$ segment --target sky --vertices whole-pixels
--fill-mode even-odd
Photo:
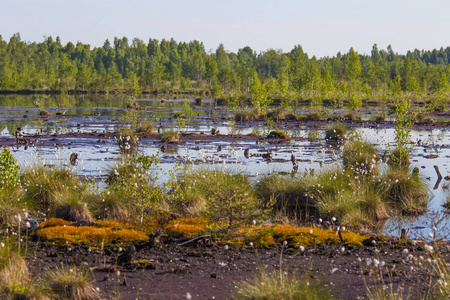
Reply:
[[[32,42],[42,42],[45,36],[60,37],[63,44],[80,41],[93,47],[102,46],[106,39],[113,41],[114,37],[138,38],[147,43],[149,38],[161,40],[174,38],[177,42],[197,40],[203,43],[207,52],[214,51],[220,43],[224,44],[226,50],[234,52],[248,45],[258,53],[271,49],[280,49],[287,53],[296,45],[301,45],[310,56],[335,56],[338,52],[345,53],[352,47],[360,54],[369,54],[375,42],[379,49],[385,49],[391,44],[394,51],[404,55],[409,50],[420,49],[430,50],[437,48],[450,46],[450,0],[308,0],[281,0],[277,1],[259,0],[156,0],[0,0],[0,34],[7,42],[13,34],[19,32],[22,40]]]

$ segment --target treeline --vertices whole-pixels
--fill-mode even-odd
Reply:
[[[356,103],[364,98],[384,99],[395,93],[411,93],[417,95],[431,95],[442,98],[449,90],[450,66],[450,47],[430,51],[418,50],[410,51],[405,55],[396,54],[390,46],[385,50],[380,50],[374,45],[370,55],[357,54],[352,47],[347,53],[323,58],[309,57],[299,45],[287,53],[272,49],[258,54],[248,46],[235,53],[226,51],[222,44],[212,53],[208,53],[200,41],[182,42],[150,39],[147,43],[139,39],[115,38],[113,42],[106,40],[103,46],[91,49],[90,45],[79,42],[75,45],[70,42],[63,46],[59,38],[46,37],[43,42],[25,43],[17,32],[7,42],[0,37],[0,90],[7,91],[29,90],[34,91],[84,91],[95,92],[126,91],[137,94],[143,92],[191,91],[236,99],[247,97],[264,104],[267,99],[298,97],[311,99],[315,101],[347,99]]]

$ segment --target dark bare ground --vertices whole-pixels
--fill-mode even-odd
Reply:
[[[428,257],[423,248],[423,242],[400,244],[396,241],[392,240],[374,247],[350,247],[342,245],[319,245],[307,248],[303,253],[300,249],[280,248],[267,249],[239,248],[231,247],[227,250],[216,244],[209,246],[177,246],[175,242],[168,241],[153,248],[140,248],[132,260],[149,260],[151,264],[144,267],[117,264],[118,254],[110,250],[100,251],[95,250],[89,251],[87,247],[76,246],[71,249],[39,246],[35,256],[28,259],[33,273],[37,275],[44,274],[46,269],[63,264],[91,267],[95,278],[93,285],[99,288],[104,299],[113,299],[119,290],[119,299],[186,299],[187,292],[195,299],[229,299],[240,281],[255,277],[261,269],[268,272],[279,272],[281,263],[281,271],[292,273],[299,277],[309,274],[313,281],[321,282],[324,289],[331,291],[333,295],[341,299],[365,299],[368,289],[373,290],[374,280],[373,271],[377,269],[372,264],[368,267],[366,259],[384,261],[383,278],[387,284],[393,284],[394,291],[401,288],[404,294],[416,298],[428,290],[428,273],[414,265],[408,255]],[[449,254],[448,247],[445,243],[441,256],[448,259]],[[408,249],[408,253],[404,253],[404,249]]]

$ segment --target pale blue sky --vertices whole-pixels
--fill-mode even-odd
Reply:
[[[192,0],[71,0],[0,0],[0,33],[6,41],[16,32],[20,32],[22,40],[41,42],[44,36],[60,36],[63,43],[80,41],[95,46],[101,46],[106,38],[113,40],[114,36],[121,37],[126,36],[131,41],[135,36],[147,43],[150,36],[159,40],[173,38],[178,41],[188,41],[196,39],[204,43],[206,50],[215,49],[222,42],[227,50],[235,51],[248,45],[258,52],[273,48],[289,51],[299,43],[310,56],[335,56],[339,51],[347,52],[352,45],[359,53],[369,53],[375,42],[381,50],[391,44],[395,52],[404,53],[408,50],[421,49],[431,50],[435,48],[450,46],[450,0],[370,0],[312,0],[308,1],[296,0],[273,1],[263,0],[224,0],[220,1]]]

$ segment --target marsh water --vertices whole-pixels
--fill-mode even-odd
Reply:
[[[171,145],[162,152],[159,138],[144,139],[136,149],[142,155],[158,155],[161,159],[160,181],[167,180],[167,171],[173,169],[176,163],[190,164],[194,168],[220,168],[247,174],[255,183],[264,175],[274,172],[287,176],[292,171],[291,154],[295,156],[299,165],[297,176],[312,169],[334,168],[340,166],[340,148],[325,141],[324,125],[299,124],[293,126],[282,123],[250,122],[243,123],[232,121],[233,111],[218,105],[211,99],[204,99],[200,105],[191,96],[184,99],[137,99],[143,109],[138,111],[139,119],[148,119],[163,130],[175,129],[185,132],[209,135],[213,127],[224,136],[212,140],[192,139],[177,145]],[[130,100],[122,95],[0,95],[0,140],[11,140],[18,127],[25,136],[37,136],[37,142],[32,145],[14,145],[11,150],[21,166],[26,167],[39,162],[50,165],[69,165],[69,157],[72,152],[79,153],[79,164],[72,169],[79,175],[97,179],[100,190],[108,167],[119,161],[123,155],[114,137],[86,137],[83,133],[101,133],[115,132],[124,121],[126,107]],[[442,205],[449,195],[450,182],[444,180],[436,187],[437,174],[432,166],[437,165],[445,178],[450,172],[450,135],[445,128],[415,129],[411,130],[412,165],[418,167],[429,188],[430,194],[427,214],[414,218],[398,217],[389,219],[382,227],[385,234],[398,235],[400,228],[409,228],[411,236],[427,238],[434,225],[438,228],[439,237],[447,239],[450,232],[447,215],[443,211]],[[395,133],[393,126],[363,125],[354,125],[355,132],[375,145],[381,154],[395,147],[394,141]],[[266,140],[250,139],[229,139],[224,135],[235,134],[245,135],[253,133],[264,137],[274,126],[297,138],[284,143],[270,143]],[[181,128],[173,114],[184,112],[183,105],[186,100],[194,112],[190,122]],[[355,113],[368,120],[376,114],[387,114],[387,108],[367,108]],[[273,162],[268,162],[259,155],[271,150],[273,154]],[[308,112],[308,107],[298,107],[295,112],[302,115]],[[40,108],[50,112],[51,116],[39,117]],[[244,155],[244,149],[250,149],[250,158]],[[334,110],[333,114],[344,114],[344,111]],[[380,162],[380,168],[387,167]]]

